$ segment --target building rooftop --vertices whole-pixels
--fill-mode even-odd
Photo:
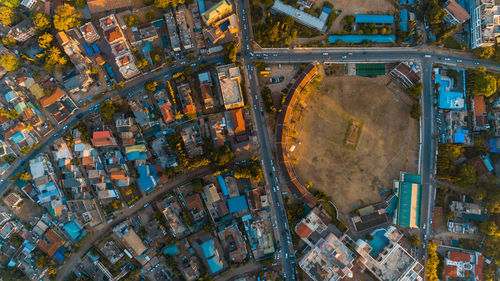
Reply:
[[[240,83],[241,77],[239,68],[232,64],[220,66],[216,68],[224,103],[226,109],[231,109],[241,107],[244,105]]]
[[[60,249],[60,247],[64,245],[64,240],[55,232],[51,229],[48,229],[40,239],[37,243],[37,246],[50,257],[53,257],[56,252]]]
[[[462,23],[471,18],[471,17],[467,11],[460,5],[454,0],[450,0],[446,2],[446,4],[445,9],[450,13],[461,23]]]
[[[248,209],[248,207],[245,195],[241,195],[241,196],[230,198],[227,201],[228,209],[229,207],[229,212],[232,214],[238,212],[243,211]]]
[[[279,0],[275,0],[272,9],[280,13],[290,16],[300,23],[312,28],[316,29],[322,32],[326,32],[326,23],[327,17],[316,17],[299,9],[295,9],[294,7],[285,4]]]
[[[409,176],[405,173],[401,173],[402,176],[401,181],[397,181],[398,189],[397,225],[405,227],[418,228],[420,227],[420,219],[421,197],[421,188],[420,177],[413,179],[414,175]]]
[[[355,23],[365,23],[386,24],[393,24],[394,22],[394,16],[392,15],[380,15],[362,14],[358,14],[356,15],[355,16]]]

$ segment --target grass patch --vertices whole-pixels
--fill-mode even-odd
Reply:
[[[455,49],[461,49],[461,45],[460,44],[454,37],[450,36],[449,36],[443,41],[445,49],[446,48]]]
[[[362,123],[353,119],[351,119],[348,126],[344,140],[344,142],[345,146],[353,150],[355,150],[357,146],[362,130],[363,125],[362,124]]]

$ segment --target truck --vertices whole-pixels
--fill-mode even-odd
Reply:
[[[93,51],[97,54],[100,54],[101,52],[99,48],[96,43],[93,43],[91,46]]]
[[[87,43],[83,43],[84,48],[88,56],[92,56],[94,53],[92,49]]]

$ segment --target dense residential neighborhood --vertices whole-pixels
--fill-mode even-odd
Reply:
[[[0,0],[0,280],[146,280],[227,281],[302,280],[325,281],[348,280],[411,281],[500,280],[500,44],[500,5],[494,1],[434,0],[321,1],[289,0],[130,0]]]

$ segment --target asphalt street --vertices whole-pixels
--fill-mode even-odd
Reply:
[[[248,74],[247,84],[249,82],[250,93],[249,98],[253,115],[255,127],[261,148],[261,157],[264,175],[270,192],[272,211],[274,215],[274,222],[275,232],[278,242],[276,258],[281,260],[283,271],[283,278],[286,280],[295,280],[294,268],[292,263],[295,263],[294,253],[289,226],[284,206],[283,197],[280,190],[277,169],[274,164],[275,163],[273,153],[270,144],[270,140],[265,122],[263,106],[261,99],[256,70],[253,66],[251,55],[251,23],[246,11],[250,11],[247,1],[241,0],[236,5],[242,28],[241,29],[241,57],[243,61],[243,66]]]

